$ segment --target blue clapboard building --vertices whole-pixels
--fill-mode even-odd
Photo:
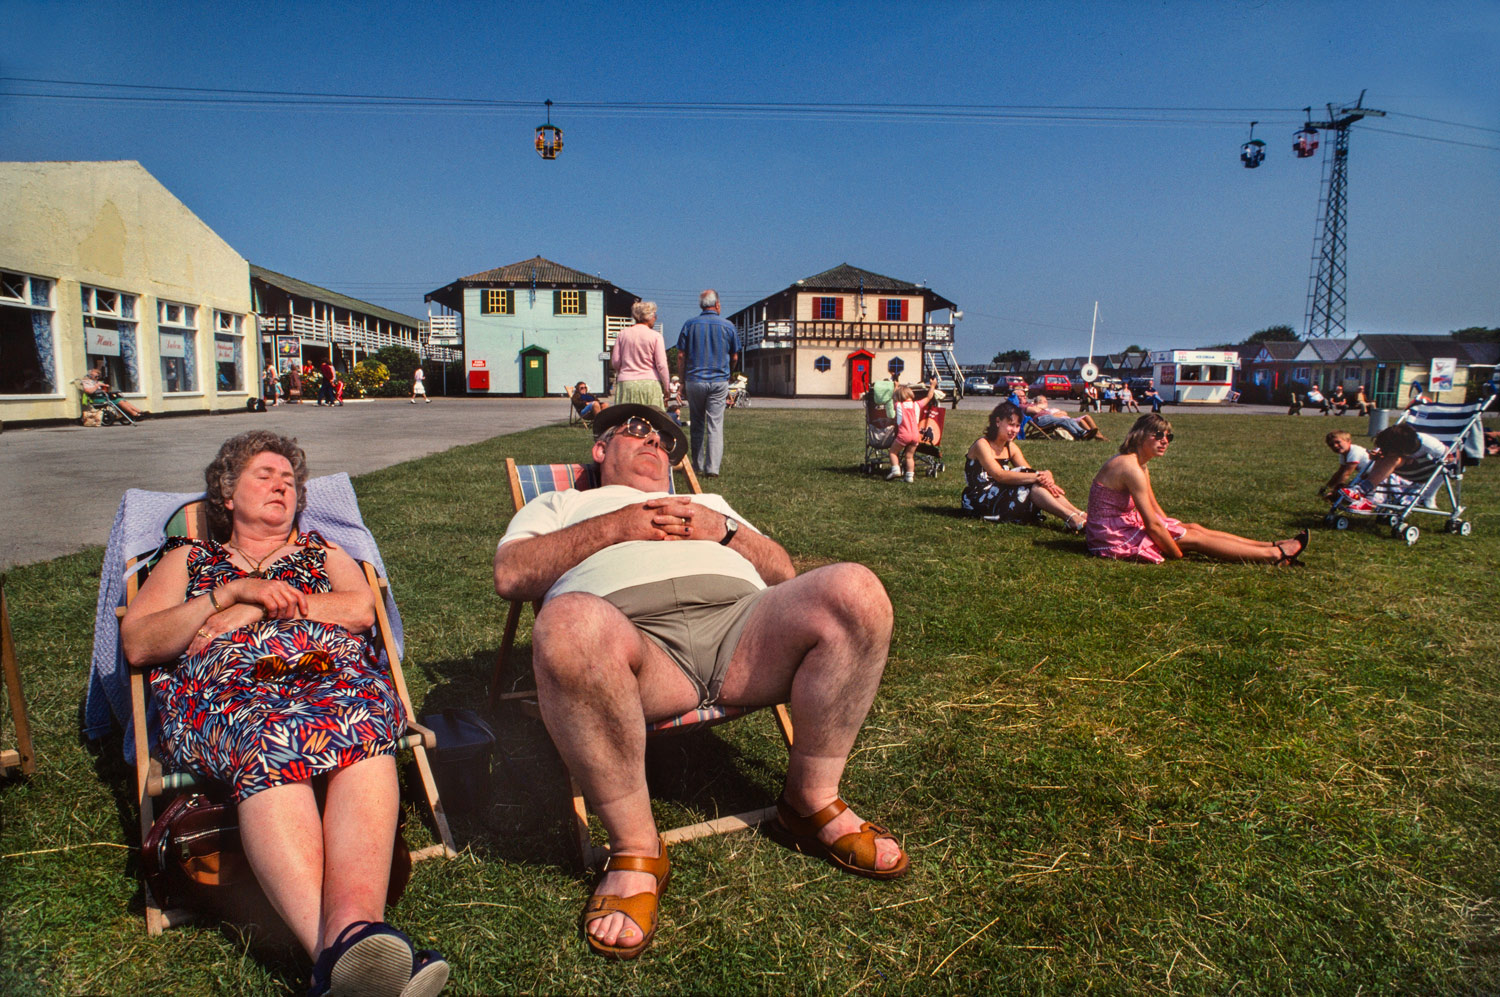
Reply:
[[[608,353],[618,332],[631,324],[631,305],[641,298],[601,278],[537,256],[530,259],[469,275],[425,295],[425,299],[461,316],[466,382],[468,393],[533,397],[563,394],[564,388],[584,380],[595,393],[607,389]]]

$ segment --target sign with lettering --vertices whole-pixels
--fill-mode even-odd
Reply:
[[[121,356],[118,330],[97,328],[91,326],[86,329],[87,347],[86,352],[91,355],[98,355]]]
[[[277,356],[283,358],[300,359],[301,346],[299,337],[293,336],[277,336],[276,340]]]
[[[235,359],[235,343],[231,341],[216,339],[216,358],[219,363],[233,363]]]
[[[161,357],[185,358],[186,354],[186,337],[182,334],[164,332],[159,335]]]
[[[1433,393],[1452,390],[1456,367],[1456,358],[1433,358],[1430,365],[1429,390]]]
[[[471,368],[476,369],[485,369],[487,366],[487,360],[483,359],[471,359],[470,364]]]

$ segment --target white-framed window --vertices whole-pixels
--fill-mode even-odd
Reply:
[[[162,300],[158,304],[158,337],[163,389],[166,393],[198,392],[196,344],[197,336],[197,306]]]
[[[0,395],[53,395],[61,392],[57,374],[53,292],[55,281],[12,271],[0,271]]]
[[[1310,383],[1310,367],[1297,367],[1292,369],[1292,380],[1304,383]]]
[[[222,392],[246,392],[246,381],[244,339],[244,315],[215,310],[214,339],[217,389]]]
[[[99,369],[103,378],[114,391],[133,393],[142,392],[137,336],[138,297],[132,294],[84,285],[81,291],[87,369]]]

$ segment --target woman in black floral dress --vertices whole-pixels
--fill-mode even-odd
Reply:
[[[1071,532],[1081,532],[1086,522],[1086,513],[1071,504],[1050,471],[1033,469],[1027,465],[1016,440],[1023,418],[1021,410],[1008,400],[1000,404],[991,412],[986,432],[968,450],[965,463],[966,485],[960,500],[964,511],[992,522],[1037,523],[1043,511],[1058,516]]]

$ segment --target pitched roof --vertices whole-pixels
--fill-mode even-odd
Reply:
[[[516,283],[529,284],[534,281],[539,285],[550,287],[567,286],[600,287],[611,283],[599,276],[587,273],[538,256],[459,278],[461,282],[468,284],[495,284]]]
[[[1298,340],[1291,341],[1266,341],[1258,343],[1246,343],[1240,351],[1242,358],[1247,357],[1253,358],[1258,356],[1263,350],[1273,362],[1291,360],[1304,348],[1305,342]]]
[[[1306,344],[1310,346],[1319,360],[1325,362],[1331,362],[1335,361],[1344,354],[1353,341],[1352,339],[1327,338],[1314,337],[1307,340]]]
[[[470,287],[516,287],[575,288],[603,289],[607,314],[628,313],[630,304],[641,298],[599,276],[563,265],[539,256],[461,277],[425,295],[423,301],[435,301],[455,311],[461,311],[463,306],[463,289]]]
[[[1485,342],[1464,342],[1442,335],[1415,336],[1391,334],[1363,334],[1358,339],[1375,359],[1412,363],[1424,363],[1436,358],[1451,357],[1466,365],[1494,365],[1500,355],[1500,344]]]
[[[360,313],[401,325],[417,328],[421,320],[415,317],[401,313],[304,281],[249,263],[251,280],[258,279],[287,293],[315,300],[354,312]]]
[[[845,262],[833,268],[798,280],[784,289],[759,300],[740,312],[746,311],[776,296],[793,292],[818,291],[910,294],[923,296],[928,311],[956,308],[956,304],[923,285],[897,279],[859,268]],[[733,322],[741,313],[737,313],[729,318]]]

